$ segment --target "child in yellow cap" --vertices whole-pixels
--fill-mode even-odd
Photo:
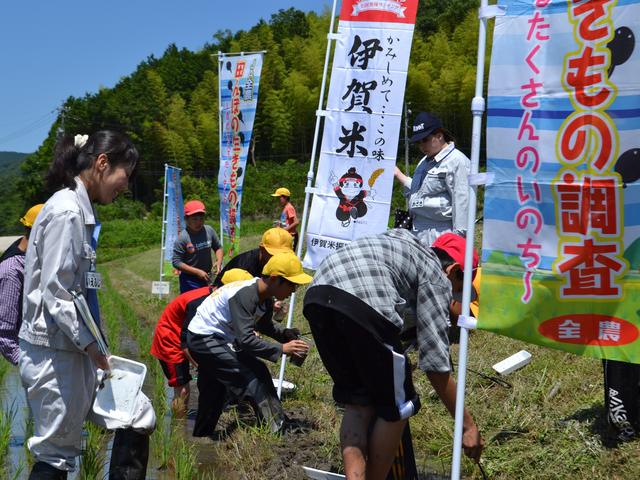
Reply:
[[[30,208],[20,220],[25,228],[24,235],[7,248],[0,258],[0,351],[6,360],[17,366],[20,351],[18,340],[18,333],[21,325],[22,299],[25,258],[30,233],[43,204],[39,204]]]
[[[181,416],[186,413],[190,392],[189,383],[191,379],[190,370],[190,363],[197,368],[196,362],[190,357],[186,344],[186,327],[202,302],[211,294],[213,287],[207,286],[180,294],[165,307],[155,329],[150,353],[158,359],[169,386],[174,388],[174,397],[172,403],[174,415]],[[223,278],[223,284],[254,278],[248,271],[237,268],[228,271]]]
[[[194,427],[194,436],[212,436],[226,400],[245,398],[251,403],[258,418],[266,423],[273,432],[279,431],[283,425],[284,413],[273,384],[269,369],[260,359],[277,362],[283,353],[290,356],[305,357],[310,346],[298,338],[300,333],[295,329],[284,328],[273,322],[266,304],[274,299],[283,300],[292,294],[300,284],[307,284],[313,279],[303,271],[300,260],[291,251],[274,254],[263,268],[262,277],[249,280],[233,282],[218,289],[201,304],[189,325],[186,336],[190,353],[198,365],[199,408]],[[277,343],[270,342],[256,335],[256,331],[274,339]]]
[[[299,221],[294,207],[290,201],[291,194],[288,188],[280,187],[270,196],[279,198],[279,204],[282,208],[282,209],[279,219],[276,224],[290,233],[293,238],[293,250],[296,250],[298,239],[297,227],[300,222]]]

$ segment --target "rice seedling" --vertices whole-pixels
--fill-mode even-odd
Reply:
[[[16,415],[16,409],[15,404],[12,403],[12,405],[0,410],[0,468],[4,468],[9,457],[8,452],[11,435],[11,427]]]
[[[174,471],[176,480],[190,480],[196,477],[197,471],[197,459],[194,450],[182,438],[174,443],[174,451],[175,453],[173,462],[174,464]]]
[[[106,438],[106,432],[101,428],[90,422],[85,422],[85,428],[88,434],[85,439],[81,462],[80,475],[80,480],[94,480],[100,478],[106,455],[104,445]]]
[[[28,447],[28,439],[33,436],[34,430],[34,422],[33,417],[29,408],[25,406],[24,411],[24,442],[23,447],[24,451],[24,455],[28,465],[33,464],[34,460],[31,452]]]

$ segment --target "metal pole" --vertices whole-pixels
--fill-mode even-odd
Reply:
[[[317,150],[320,126],[322,116],[319,114],[323,109],[328,67],[330,57],[333,35],[337,0],[333,0],[329,33],[327,37],[327,46],[323,70],[323,75],[318,106],[318,111],[316,114],[316,120],[312,150],[309,170],[307,174],[307,182],[305,192],[305,197],[302,220],[300,226],[299,240],[296,253],[299,258],[301,255],[308,218],[310,198],[310,190],[313,182],[315,161]],[[287,356],[283,354],[282,356],[277,390],[277,394],[279,398],[281,397],[282,383],[284,379],[284,374]],[[296,296],[292,292],[287,321],[287,328],[291,328]]]
[[[223,62],[224,54],[218,50],[218,53],[211,56],[218,56],[218,100],[219,132],[219,168],[218,177],[220,176],[220,172],[223,168],[222,161],[222,127],[223,117],[220,86],[221,66]],[[222,197],[219,201],[220,209],[219,215],[220,231],[220,244],[224,251],[224,237],[222,217]]]
[[[217,56],[222,56],[226,57],[231,56],[241,56],[260,53],[265,54],[267,53],[267,50],[259,50],[261,51],[237,52],[223,53],[219,51],[215,54],[211,54],[212,57]]]
[[[405,156],[405,175],[409,176],[409,147],[408,126],[408,116],[412,113],[409,107],[410,103],[405,101],[404,106],[404,134]]]
[[[485,52],[486,48],[486,27],[487,19],[480,15],[479,24],[477,68],[475,94],[471,106],[473,117],[473,123],[471,153],[471,175],[477,174],[479,169],[479,161],[482,119],[485,108],[485,100],[483,96]],[[461,328],[458,368],[452,464],[451,480],[459,480],[461,463],[466,374],[468,347],[468,332],[467,328]],[[477,203],[476,186],[472,186],[470,189],[465,258],[464,281],[462,303],[462,315],[469,316],[472,282],[472,256],[475,231],[475,222]],[[481,0],[480,12],[485,10],[488,4],[488,0]]]
[[[167,193],[167,176],[168,166],[165,162],[164,166],[165,168],[164,180],[163,197],[162,222],[161,250],[160,257],[160,280],[162,283],[164,276],[164,260],[165,238],[165,226],[167,222],[165,217],[166,213]],[[163,297],[159,293],[159,298]]]

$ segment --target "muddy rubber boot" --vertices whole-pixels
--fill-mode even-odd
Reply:
[[[144,480],[146,476],[146,472],[149,454],[149,435],[136,432],[132,429],[117,429],[115,435],[112,450],[109,471],[109,480]]]
[[[246,390],[246,398],[251,404],[258,420],[267,424],[272,433],[276,433],[280,432],[284,424],[285,417],[283,408],[270,377],[269,378],[269,384],[256,378],[249,383]]]
[[[28,480],[67,480],[67,472],[57,469],[50,465],[44,462],[36,462],[33,466]]]

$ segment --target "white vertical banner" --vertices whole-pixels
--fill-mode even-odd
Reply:
[[[304,260],[305,267],[315,269],[325,256],[350,241],[366,235],[384,232],[387,228],[402,114],[404,93],[418,0],[391,0],[387,1],[345,0],[342,4],[325,117],[320,157],[307,232],[307,253]]]

